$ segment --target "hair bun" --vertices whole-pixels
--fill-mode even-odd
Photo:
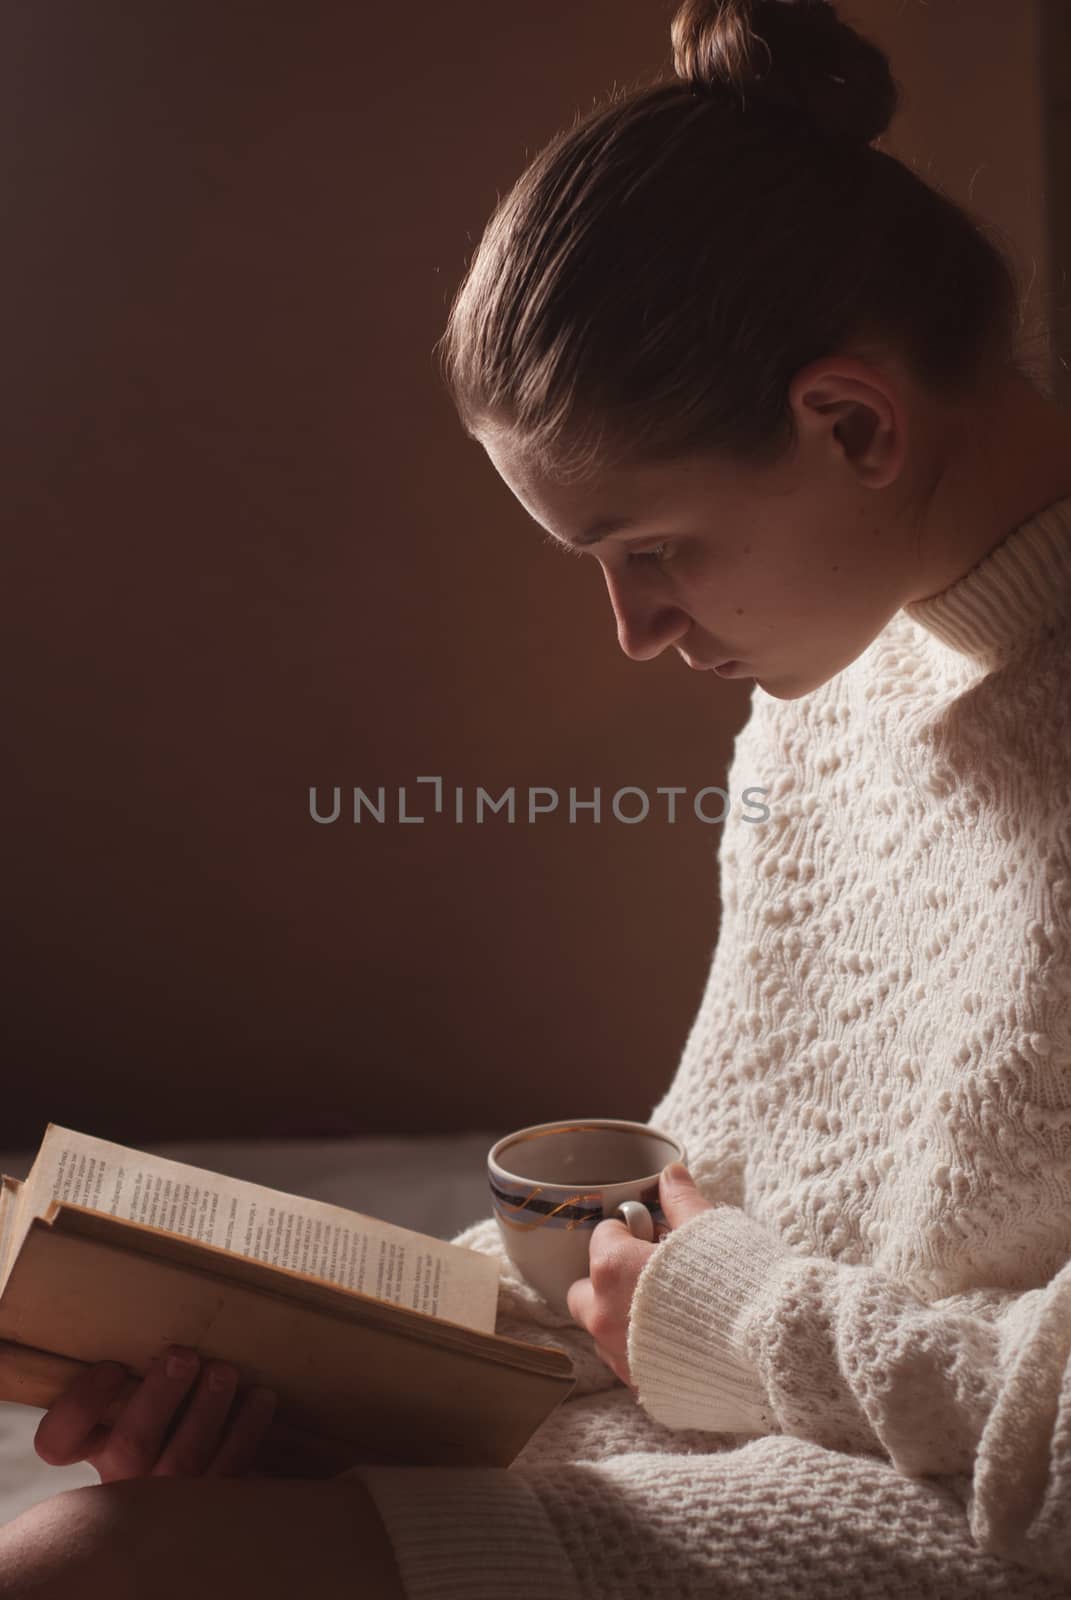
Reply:
[[[744,106],[752,102],[796,110],[829,133],[839,134],[867,144],[887,130],[898,104],[898,89],[883,51],[839,18],[830,0],[683,0],[671,23],[675,73],[685,82],[706,90],[724,88],[735,92]]]

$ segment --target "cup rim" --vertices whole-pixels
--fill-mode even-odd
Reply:
[[[663,1141],[673,1147],[678,1153],[673,1159],[684,1161],[684,1151],[679,1141],[667,1132],[650,1124],[623,1119],[593,1117],[589,1118],[565,1119],[527,1126],[505,1135],[494,1144],[488,1154],[488,1168],[495,1176],[517,1184],[524,1184],[533,1181],[512,1172],[499,1159],[510,1149],[537,1137],[544,1137],[553,1133],[610,1129],[618,1129],[645,1134]],[[650,1173],[638,1175],[615,1184],[602,1185],[601,1188],[612,1188],[627,1184],[658,1181],[662,1170],[661,1166]],[[577,1185],[574,1181],[542,1184],[543,1191],[553,1189],[574,1191]]]

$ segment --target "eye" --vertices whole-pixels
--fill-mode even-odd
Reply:
[[[580,548],[564,543],[545,531],[542,537],[543,543],[566,555],[579,559],[583,559],[583,552]]]
[[[626,551],[626,559],[627,563],[641,563],[658,566],[668,558],[669,546],[667,542],[662,542],[651,550],[643,551]]]

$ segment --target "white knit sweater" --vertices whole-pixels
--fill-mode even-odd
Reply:
[[[722,917],[708,982],[674,1079],[648,1120],[681,1137],[698,1187],[715,1205],[665,1238],[639,1278],[629,1324],[629,1360],[639,1402],[597,1357],[591,1337],[517,1278],[487,1217],[456,1239],[501,1261],[500,1332],[569,1351],[579,1385],[508,1469],[360,1468],[393,1540],[408,1600],[665,1600],[690,1596],[854,1600],[1071,1596],[1071,499],[1033,516],[944,594],[901,610],[859,658],[825,685],[796,701],[777,701],[756,685],[728,776],[731,793],[763,786],[771,818],[757,824],[735,809],[720,839]]]

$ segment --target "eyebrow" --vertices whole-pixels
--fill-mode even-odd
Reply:
[[[584,546],[599,542],[609,534],[623,529],[636,526],[636,518],[624,515],[618,516],[609,515],[596,519],[578,534],[575,544]]]

